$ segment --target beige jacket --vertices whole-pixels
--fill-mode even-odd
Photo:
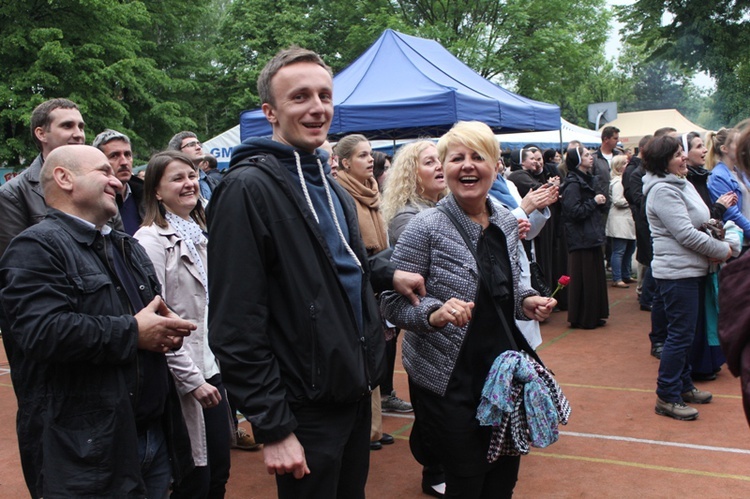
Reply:
[[[141,228],[133,235],[145,249],[153,264],[162,287],[162,297],[170,308],[182,318],[197,324],[198,328],[185,338],[182,349],[167,354],[167,361],[178,391],[185,420],[190,436],[193,457],[196,466],[207,466],[207,458],[205,424],[201,405],[190,393],[212,376],[219,373],[219,368],[216,360],[208,346],[206,320],[206,296],[198,271],[187,247],[172,227],[163,228],[153,225]],[[195,246],[207,267],[207,244],[202,244]]]
[[[622,183],[622,176],[614,176],[610,182],[610,186],[609,195],[612,202],[606,224],[606,236],[611,237],[629,240],[635,240],[635,225],[629,205],[624,196],[624,191]]]

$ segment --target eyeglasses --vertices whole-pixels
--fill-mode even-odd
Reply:
[[[202,147],[202,143],[196,140],[197,141],[192,141],[185,144],[180,147],[180,151],[181,150],[185,148]]]

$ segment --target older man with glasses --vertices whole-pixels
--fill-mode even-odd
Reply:
[[[210,200],[213,190],[218,183],[215,179],[208,176],[199,166],[204,159],[204,155],[201,142],[197,139],[197,135],[193,132],[189,131],[183,131],[173,136],[168,145],[169,150],[181,151],[189,156],[199,171],[199,180],[201,195],[206,201]]]

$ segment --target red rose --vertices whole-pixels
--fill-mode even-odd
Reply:
[[[570,277],[566,275],[562,275],[559,279],[556,288],[550,297],[554,297],[557,293],[558,292],[565,287],[570,283]]]

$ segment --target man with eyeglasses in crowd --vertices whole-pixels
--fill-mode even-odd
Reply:
[[[208,176],[201,168],[201,164],[204,160],[204,155],[201,143],[194,132],[188,131],[183,131],[173,136],[168,145],[168,150],[173,150],[180,151],[188,155],[198,169],[201,195],[206,201],[210,200],[213,190],[218,183],[215,179]]]

